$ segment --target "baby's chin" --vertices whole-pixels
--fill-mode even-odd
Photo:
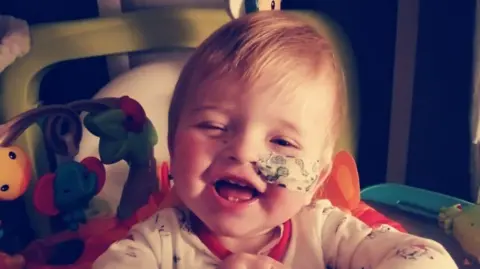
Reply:
[[[256,227],[252,225],[243,225],[243,222],[234,223],[228,222],[218,222],[211,226],[207,225],[214,234],[219,237],[236,238],[240,239],[241,238],[252,238],[264,235],[272,231],[276,226],[272,227]]]
[[[208,229],[216,235],[221,236],[235,238],[253,237],[265,233],[281,224],[269,223],[267,216],[259,216],[256,218],[254,218],[248,214],[243,216],[234,216],[226,214],[211,214],[200,216],[196,215]]]

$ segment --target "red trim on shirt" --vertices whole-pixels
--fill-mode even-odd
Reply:
[[[191,221],[192,229],[202,242],[215,255],[222,260],[226,259],[232,252],[225,248],[218,239],[197,217],[192,215]],[[279,241],[271,250],[268,256],[280,262],[283,258],[287,250],[290,240],[292,233],[292,227],[291,220],[287,220],[283,225],[283,231],[282,236]]]

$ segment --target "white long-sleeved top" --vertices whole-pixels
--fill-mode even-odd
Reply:
[[[323,268],[348,269],[452,269],[459,268],[444,248],[437,242],[397,231],[386,225],[372,229],[356,218],[332,206],[329,201],[322,200],[304,209],[291,220],[277,229],[277,236],[273,242],[260,251],[258,255],[267,255],[274,252],[281,262],[295,269],[314,269]],[[176,208],[162,209],[146,221],[133,227],[128,238],[112,244],[108,250],[98,258],[93,265],[93,269],[191,269],[200,268],[204,269],[215,268],[228,253],[211,242],[213,237],[197,232],[188,210]]]

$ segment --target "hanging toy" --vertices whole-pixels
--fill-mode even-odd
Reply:
[[[225,0],[228,5],[228,12],[232,18],[236,19],[246,14],[259,11],[276,10],[281,10],[281,4],[282,0]]]
[[[154,147],[158,141],[157,134],[152,123],[147,117],[143,108],[137,101],[127,96],[119,98],[118,107],[109,109],[101,112],[93,112],[88,114],[84,119],[84,126],[94,135],[100,138],[99,147],[100,158],[104,164],[112,164],[123,160],[127,162],[130,168],[127,180],[124,186],[120,202],[117,211],[117,216],[121,221],[130,218],[138,209],[147,204],[151,195],[158,190],[159,186],[156,170],[156,161],[154,157]]]
[[[31,176],[31,162],[28,156],[21,148],[13,145],[17,138],[28,128],[42,119],[48,119],[48,124],[45,125],[44,131],[47,144],[54,152],[58,154],[71,156],[76,154],[81,138],[81,122],[77,114],[67,107],[58,105],[53,105],[38,108],[27,111],[8,121],[7,123],[0,125],[0,171],[0,200],[14,200],[23,195],[27,189]],[[69,130],[64,130],[66,125]]]
[[[35,187],[33,195],[33,203],[37,210],[43,214],[50,216],[55,216],[60,214],[71,230],[77,230],[80,223],[86,223],[85,210],[88,208],[90,200],[99,193],[105,184],[106,176],[105,169],[102,163],[97,158],[89,157],[83,160],[79,163],[74,161],[68,162],[61,165],[57,168],[56,172],[47,174],[41,177]]]
[[[29,184],[31,176],[31,163],[27,155],[21,148],[14,146],[10,147],[0,147],[0,171],[2,171],[0,174],[0,200],[14,200],[24,194]]]

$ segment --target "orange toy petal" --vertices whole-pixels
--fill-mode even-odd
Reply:
[[[333,163],[332,170],[329,177],[326,181],[322,190],[318,194],[317,198],[329,199],[332,203],[334,205],[343,209],[352,210],[358,206],[360,202],[360,190],[359,177],[355,161],[352,155],[345,151],[341,151],[336,154]]]
[[[170,174],[169,166],[168,162],[162,162],[161,168],[160,181],[161,179],[160,190],[161,195],[162,193],[163,198],[167,195],[171,188],[170,183],[169,173]],[[156,201],[159,202],[161,201]]]

